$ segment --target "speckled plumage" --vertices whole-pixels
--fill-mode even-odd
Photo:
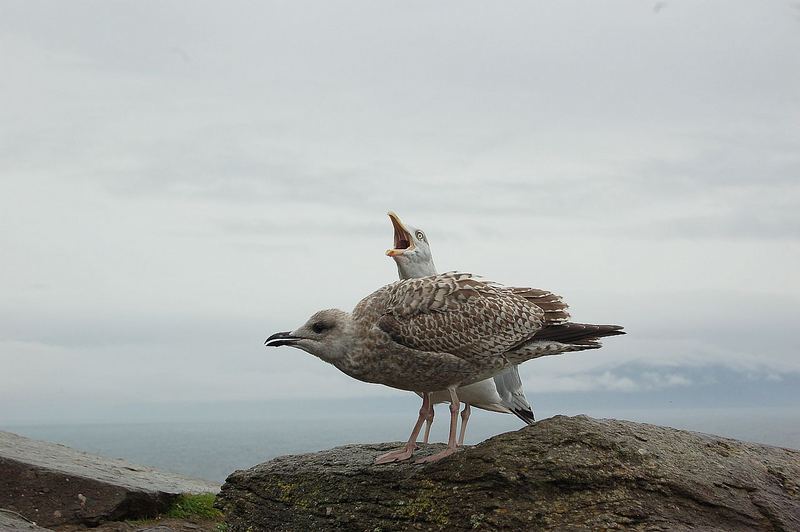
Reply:
[[[435,276],[399,281],[381,288],[358,303],[351,316],[351,345],[347,355],[331,362],[344,372],[358,379],[413,391],[434,391],[461,384],[467,384],[494,374],[511,364],[566,349],[555,340],[529,344],[547,321],[545,310],[520,293],[520,289],[509,288],[479,279],[468,273],[449,272]]]
[[[389,334],[396,342],[409,347],[425,351],[446,352],[478,364],[491,360],[532,337],[541,327],[544,320],[543,310],[512,290],[499,289],[496,285],[477,280],[469,274],[453,273],[395,283],[387,293],[388,299],[384,314],[377,321],[378,327]]]
[[[556,308],[562,304],[537,291],[506,288],[490,282],[482,281],[467,273],[450,273],[399,281],[381,288],[360,301],[351,314],[334,309],[318,311],[303,325],[294,331],[275,333],[266,340],[265,345],[277,347],[287,345],[304,350],[332,364],[345,373],[357,379],[421,393],[423,401],[417,421],[407,442],[402,448],[376,457],[376,464],[409,459],[413,454],[421,427],[432,414],[431,393],[447,389],[450,400],[450,426],[447,449],[417,462],[437,461],[457,451],[456,433],[460,400],[456,390],[495,375],[511,365],[556,351],[564,341],[584,349],[598,347],[597,338],[622,333],[619,326],[577,324],[563,321],[564,309],[551,308],[552,323],[548,322],[548,310],[532,302],[535,298],[552,299],[548,304]],[[469,414],[467,408],[461,416],[465,422]]]

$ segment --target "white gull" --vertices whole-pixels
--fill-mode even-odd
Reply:
[[[458,446],[463,444],[471,406],[490,411],[515,415],[528,425],[536,421],[532,408],[525,396],[518,370],[518,366],[514,365],[491,378],[461,387],[457,391],[458,397],[465,405],[461,413],[461,428],[458,440]],[[390,211],[388,215],[393,227],[393,248],[385,252],[395,260],[400,279],[420,278],[437,274],[427,235],[421,229],[402,222],[397,214]],[[431,401],[433,405],[450,401],[449,391],[441,390],[431,394]],[[423,442],[428,444],[430,431],[434,416],[433,406],[426,421]],[[568,319],[565,303],[560,316],[563,322]],[[560,299],[555,296],[550,300]]]

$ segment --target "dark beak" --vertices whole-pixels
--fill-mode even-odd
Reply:
[[[272,335],[265,341],[265,345],[271,347],[279,347],[285,345],[292,345],[301,339],[291,335],[291,333],[287,331],[288,332],[279,332]]]

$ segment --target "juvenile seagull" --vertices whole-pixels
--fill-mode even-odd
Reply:
[[[293,331],[273,334],[265,341],[265,345],[277,347],[287,345],[301,349],[333,365],[348,375],[359,380],[422,393],[423,401],[416,424],[405,446],[401,449],[378,456],[376,464],[407,459],[412,456],[418,435],[431,407],[430,393],[446,389],[450,396],[450,428],[447,449],[417,462],[436,461],[457,451],[456,432],[459,407],[458,388],[490,377],[508,367],[542,355],[553,343],[573,345],[576,349],[599,348],[599,337],[623,334],[621,326],[566,323],[548,325],[544,310],[512,289],[478,279],[468,273],[451,272],[439,275],[400,281],[384,286],[361,300],[351,313],[335,309],[318,311],[303,325]]]
[[[527,424],[532,424],[535,420],[531,406],[525,397],[517,366],[515,365],[490,378],[459,388],[456,392],[465,405],[461,413],[461,428],[457,444],[463,445],[467,424],[472,406],[489,411],[514,414]],[[428,240],[424,232],[418,228],[402,223],[396,213],[390,211],[388,215],[394,228],[393,247],[385,253],[395,260],[400,279],[418,278],[437,274]],[[423,442],[428,443],[430,431],[434,416],[433,405],[448,402],[450,398],[446,390],[432,393],[430,413],[426,419]],[[549,297],[539,298],[551,304],[550,310],[558,309],[560,321],[567,321],[566,306],[558,296],[546,293]],[[562,307],[554,307],[557,302]]]

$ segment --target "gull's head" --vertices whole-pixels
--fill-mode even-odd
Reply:
[[[403,223],[396,213],[390,211],[388,214],[394,230],[393,243],[393,248],[386,251],[386,254],[395,260],[401,278],[405,279],[429,276],[437,274],[427,238],[424,232],[420,229]]]
[[[265,341],[265,345],[271,347],[290,346],[300,349],[331,363],[347,354],[350,344],[349,340],[350,314],[337,309],[328,309],[316,312],[300,327],[292,331],[275,333]]]

